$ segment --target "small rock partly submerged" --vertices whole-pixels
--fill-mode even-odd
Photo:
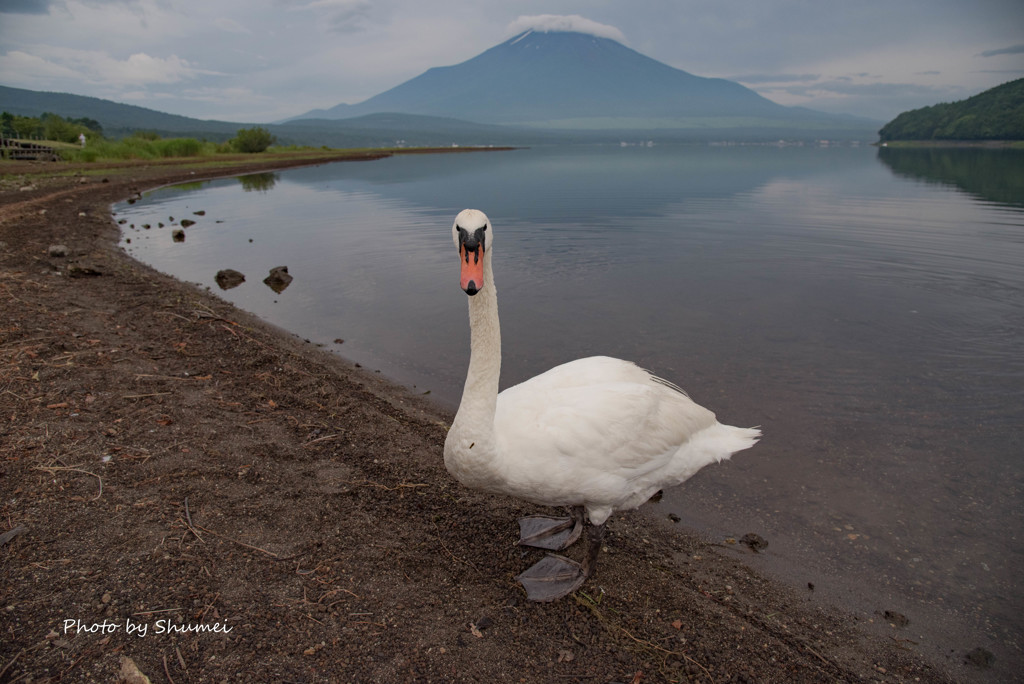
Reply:
[[[219,287],[223,290],[227,290],[236,287],[245,281],[245,275],[238,271],[233,269],[222,269],[216,274],[215,279]]]
[[[279,266],[271,269],[268,277],[262,281],[276,293],[281,293],[289,286],[293,279],[293,277],[289,275],[287,266]]]

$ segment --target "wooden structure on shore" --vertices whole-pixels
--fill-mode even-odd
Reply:
[[[7,138],[0,138],[0,158],[14,160],[31,160],[58,161],[61,155],[52,147],[32,142]]]

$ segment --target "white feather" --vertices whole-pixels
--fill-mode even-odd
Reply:
[[[583,505],[592,524],[601,525],[614,511],[636,508],[659,490],[684,482],[704,466],[728,458],[732,453],[753,446],[761,434],[756,428],[739,428],[720,424],[713,413],[692,401],[682,390],[630,362],[602,356],[581,359],[564,364],[497,394],[501,355],[496,293],[491,270],[491,249],[484,252],[484,284],[478,295],[469,298],[472,340],[470,366],[461,405],[445,443],[445,465],[454,477],[469,487],[512,496],[545,506]],[[467,228],[483,225],[494,232],[483,213],[466,209],[456,220],[456,226]]]

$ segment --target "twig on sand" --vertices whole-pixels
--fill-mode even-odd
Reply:
[[[155,315],[167,315],[174,316],[191,323],[192,321],[186,317],[174,312],[168,311],[157,311]]]
[[[171,684],[175,684],[175,683],[169,671],[166,653],[163,656],[163,665],[166,677]]]
[[[159,609],[144,611],[137,612],[132,614],[134,616],[150,615],[160,613],[171,612],[175,612],[183,610],[183,608],[169,608],[165,609]]]
[[[425,483],[400,483],[392,487],[379,483],[374,482],[367,480],[360,480],[356,481],[342,481],[346,484],[354,486],[369,486],[385,490],[386,491],[395,491],[408,488],[409,489],[413,489],[423,487],[428,487],[429,485]]]
[[[27,650],[23,649],[13,657],[0,671],[0,677],[2,677],[7,671]]]
[[[341,433],[334,434],[320,437],[304,443],[301,447],[306,448],[317,443],[327,441],[341,436]]]
[[[431,520],[437,533],[438,540],[442,548],[452,559],[468,566],[479,573],[479,569],[474,564],[467,560],[460,558],[450,551],[442,538],[440,529],[437,524],[436,520]]]
[[[262,548],[251,545],[245,543],[227,536],[220,534],[202,526],[196,525],[196,527],[215,536],[237,544],[242,546],[265,554],[275,559],[280,559],[280,555]]]
[[[103,491],[103,485],[102,478],[95,473],[75,466],[35,466],[34,469],[48,472],[51,476],[58,471],[70,471],[82,473],[90,475],[96,478],[99,483],[99,492],[92,500],[94,501],[99,499],[102,495]]]
[[[143,378],[155,378],[171,380],[191,381],[194,380],[207,380],[211,378],[208,376],[184,376],[186,377],[153,374],[136,374],[135,377],[137,380]]]
[[[200,542],[205,542],[195,529],[191,518],[189,506],[189,498],[187,495],[184,499],[184,506],[187,528]]]
[[[187,667],[180,650],[176,645],[175,650],[177,657],[179,663],[182,669],[187,672]]]
[[[588,596],[580,597],[581,591],[573,595],[577,603],[588,608],[601,623],[617,629],[630,639],[643,647],[657,651],[663,654],[680,657],[700,669],[710,682],[715,682],[714,678],[705,666],[686,654],[681,652],[668,650],[647,640],[636,637],[621,625],[614,624],[607,620],[598,608],[595,601]]]

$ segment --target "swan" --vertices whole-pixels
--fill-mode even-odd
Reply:
[[[451,475],[468,488],[513,497],[539,505],[571,507],[572,519],[530,515],[520,520],[520,543],[558,551],[575,542],[586,525],[589,546],[582,563],[551,553],[517,577],[532,601],[553,601],[577,590],[593,573],[607,521],[612,512],[637,508],[661,489],[680,484],[704,467],[754,445],[761,433],[759,429],[721,425],[711,411],[694,403],[683,390],[630,362],[598,355],[564,364],[498,393],[502,349],[492,263],[495,230],[485,213],[468,208],[457,215],[451,232],[461,263],[460,287],[467,293],[471,336],[470,360],[461,401],[444,445],[444,464]]]

